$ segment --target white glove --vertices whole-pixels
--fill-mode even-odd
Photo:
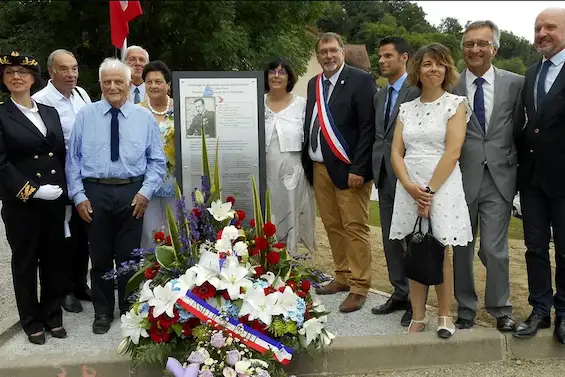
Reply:
[[[67,223],[69,223],[72,216],[72,206],[68,205],[66,206],[65,207],[65,220],[63,220]]]
[[[58,185],[54,185],[46,184],[48,185],[43,185],[39,187],[39,188],[33,197],[39,199],[46,200],[50,201],[55,200],[60,197],[63,192],[63,190]]]

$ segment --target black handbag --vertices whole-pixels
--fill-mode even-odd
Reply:
[[[416,220],[413,232],[409,237],[405,262],[405,273],[408,278],[415,281],[428,286],[442,284],[443,282],[443,266],[445,245],[434,237],[432,228],[431,217],[428,218],[429,222],[428,231],[425,233],[422,232],[422,217],[419,216]]]

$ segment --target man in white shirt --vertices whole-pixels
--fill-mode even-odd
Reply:
[[[496,319],[496,326],[499,331],[509,332],[515,329],[510,301],[508,239],[508,230],[511,214],[512,204],[516,191],[517,157],[513,134],[515,124],[514,111],[518,103],[524,80],[523,76],[494,67],[492,63],[500,45],[500,31],[492,21],[475,21],[467,26],[462,41],[465,62],[467,67],[462,73],[455,93],[466,96],[474,112],[467,126],[467,132],[460,159],[464,188],[472,225],[474,241],[463,247],[456,247],[453,254],[454,282],[454,293],[459,305],[456,325],[460,330],[473,327],[478,304],[473,275],[473,264],[477,231],[480,227],[480,245],[478,254],[486,269],[485,310]]]
[[[50,79],[47,86],[33,95],[32,98],[39,103],[54,107],[58,112],[61,122],[66,147],[67,147],[77,112],[92,101],[84,89],[77,86],[79,73],[77,61],[72,53],[63,49],[54,50],[49,56],[47,62]],[[67,211],[72,213],[69,223],[71,237],[67,238],[65,246],[67,254],[66,260],[67,264],[66,269],[65,296],[62,307],[69,312],[77,313],[83,310],[80,300],[90,300],[91,296],[86,277],[88,271],[89,251],[85,225],[73,206],[68,206]]]
[[[145,96],[145,84],[142,78],[143,69],[149,61],[149,54],[145,49],[139,46],[133,45],[126,48],[125,62],[131,69],[131,82],[129,90],[129,100],[135,104],[142,102]]]

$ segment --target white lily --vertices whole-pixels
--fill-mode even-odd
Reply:
[[[231,225],[223,228],[222,233],[221,239],[226,239],[230,241],[234,241],[235,240],[240,236],[239,231],[235,226]]]
[[[135,313],[135,310],[132,309],[125,314],[121,316],[121,323],[122,335],[127,338],[128,336],[135,345],[139,344],[140,336],[149,337],[147,330],[141,327],[141,323],[144,319],[144,316]]]
[[[168,281],[165,286],[158,286],[153,289],[155,297],[149,301],[149,305],[153,306],[153,316],[157,317],[165,312],[170,318],[174,317],[173,309],[176,302],[179,298],[183,296],[179,291],[173,291],[172,282]]]
[[[235,211],[231,209],[232,205],[231,202],[222,203],[219,199],[211,203],[211,207],[207,209],[212,216],[213,216],[215,220],[219,221],[223,221],[227,219],[230,219],[234,217]]]
[[[307,346],[314,340],[318,338],[324,329],[324,325],[316,318],[312,318],[303,323],[303,327],[299,330],[299,334],[305,335],[306,339],[305,342],[305,346]]]
[[[151,284],[152,280],[147,280],[144,284],[140,293],[139,303],[140,302],[145,302],[150,300],[154,298],[154,294],[150,287],[150,282]]]
[[[260,278],[268,282],[269,285],[272,285],[274,281],[276,276],[275,277],[274,273],[269,271],[262,275]]]
[[[226,289],[229,295],[232,300],[238,299],[241,295],[241,288],[247,288],[252,286],[252,282],[246,278],[249,272],[248,269],[238,264],[234,265],[228,261],[225,262],[220,274],[222,278],[220,282],[221,289]]]
[[[288,316],[288,312],[295,311],[297,306],[297,300],[298,296],[293,292],[291,288],[287,286],[283,292],[275,292],[275,294],[278,293],[278,301],[276,307],[272,309],[273,315],[277,315],[282,314],[286,317]]]
[[[323,346],[327,346],[335,339],[335,335],[332,333],[324,329],[321,333],[320,335]]]
[[[286,283],[282,280],[280,276],[277,276],[273,282],[272,284],[273,288],[277,290],[282,287],[285,287],[286,285]]]
[[[242,257],[248,255],[248,244],[242,241],[237,241],[233,247],[234,254],[235,253],[238,257]]]
[[[173,284],[173,289],[178,291],[181,295],[185,295],[187,291],[192,290],[196,285],[196,272],[193,268],[186,270],[185,274],[181,275]]]
[[[278,295],[274,294],[265,295],[263,288],[255,288],[248,291],[241,308],[239,314],[240,317],[249,314],[249,320],[260,319],[265,325],[270,326],[272,319],[272,315],[273,309],[277,310],[276,306],[278,298]]]
[[[215,244],[215,249],[218,254],[221,253],[231,253],[232,251],[232,244],[230,240],[226,238],[222,238],[218,240],[217,240]]]

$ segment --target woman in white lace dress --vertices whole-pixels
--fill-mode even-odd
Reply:
[[[443,267],[444,283],[435,287],[439,303],[438,336],[448,338],[454,334],[455,328],[451,315],[451,303],[453,291],[453,277],[447,246],[464,245],[473,240],[469,215],[462,184],[462,177],[458,161],[466,132],[466,125],[472,113],[465,98],[446,92],[456,82],[458,74],[449,51],[445,46],[436,43],[421,48],[412,58],[408,73],[408,82],[421,88],[422,96],[401,105],[395,131],[391,155],[393,168],[398,178],[390,234],[390,239],[403,239],[413,231],[417,217],[431,218],[433,234],[446,247]],[[428,322],[425,307],[428,287],[410,279],[409,284],[413,318],[407,332],[423,331]],[[423,221],[426,231],[428,221]]]
[[[311,187],[308,183],[301,163],[301,157],[306,100],[290,93],[297,81],[297,77],[289,62],[285,58],[279,57],[268,63],[265,72],[265,125],[267,184],[270,193],[272,213],[271,221],[277,228],[276,236],[279,241],[286,243],[289,253],[296,253],[299,241],[310,251],[315,250],[315,212],[313,192]]]

